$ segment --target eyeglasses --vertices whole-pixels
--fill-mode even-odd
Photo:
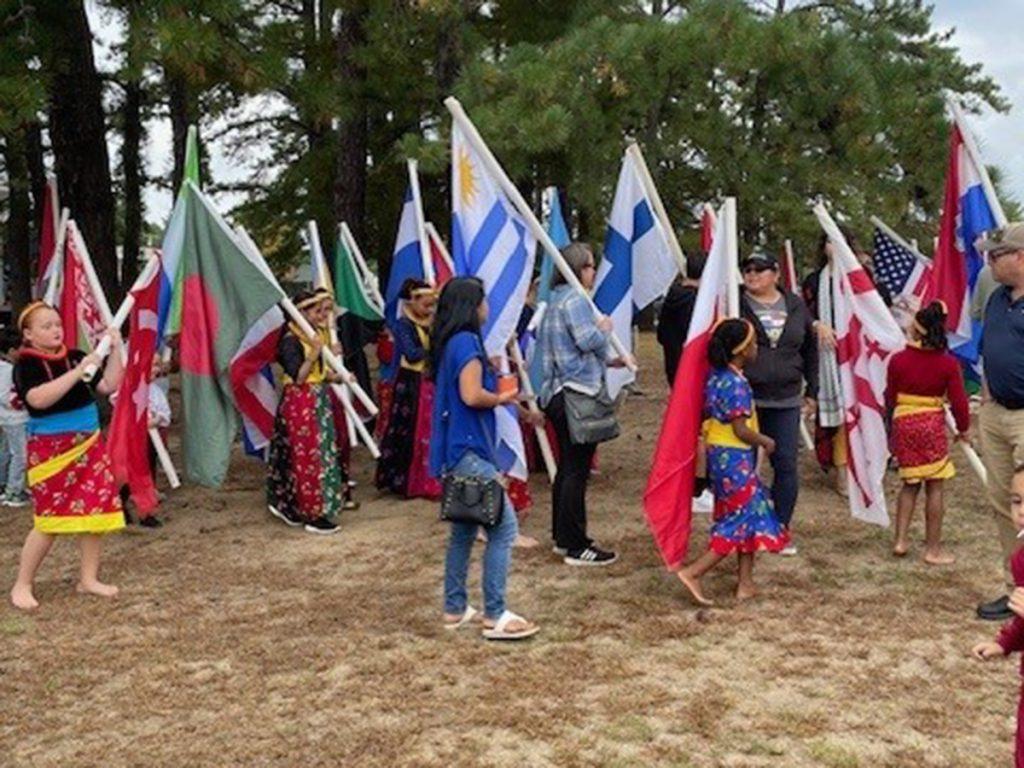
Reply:
[[[994,262],[1005,256],[1011,255],[1018,252],[1021,249],[1011,248],[1006,248],[1004,249],[998,249],[987,252],[989,261]]]
[[[751,265],[743,268],[742,273],[744,274],[761,273],[767,271],[772,271],[775,269],[773,267],[766,265]]]

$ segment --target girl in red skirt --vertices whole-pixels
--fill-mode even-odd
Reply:
[[[11,592],[11,601],[18,609],[31,610],[39,607],[32,590],[35,575],[57,536],[77,534],[82,555],[78,592],[110,597],[117,595],[117,587],[99,581],[101,534],[120,530],[125,524],[123,510],[100,429],[95,394],[108,395],[117,390],[123,374],[119,333],[110,329],[111,352],[102,377],[95,386],[84,381],[86,367],[100,364],[97,355],[66,348],[59,313],[43,302],[33,302],[21,312],[18,322],[24,342],[14,372],[14,387],[29,413],[27,461],[28,480],[34,503],[34,528],[28,535],[22,551],[17,580]]]
[[[945,304],[936,300],[916,313],[911,329],[911,341],[907,348],[893,357],[889,365],[886,396],[887,406],[892,414],[891,443],[903,483],[898,499],[895,539],[893,553],[900,558],[909,552],[908,533],[920,489],[924,486],[926,535],[924,561],[932,566],[955,563],[955,558],[941,549],[941,530],[944,508],[943,491],[944,481],[953,477],[955,472],[950,456],[945,417],[945,402],[950,402],[960,439],[967,441],[970,422],[969,406],[959,362],[947,349]]]
[[[1024,609],[1017,596],[1024,585],[1024,548],[1018,548],[1011,560],[1011,570],[1016,588],[1009,606],[1017,615],[1003,626],[995,641],[979,643],[972,650],[973,655],[982,660],[1008,655],[1011,653],[1024,651]],[[1011,487],[1011,513],[1014,523],[1020,532],[1018,536],[1024,535],[1024,463],[1016,468]],[[1018,706],[1015,756],[1015,768],[1024,768],[1024,684],[1022,684]],[[1020,675],[1024,678],[1024,658],[1022,658]]]

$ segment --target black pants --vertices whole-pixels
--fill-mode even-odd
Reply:
[[[559,447],[558,468],[552,490],[552,535],[557,546],[570,551],[580,550],[590,546],[591,540],[587,534],[586,489],[597,444],[580,445],[572,443],[570,438],[563,394],[559,393],[549,402],[546,413],[556,433]]]
[[[776,518],[783,525],[789,528],[797,500],[799,487],[798,458],[801,412],[799,407],[793,408],[758,408],[758,415],[761,431],[775,441],[776,449],[770,458],[774,476],[771,494]]]

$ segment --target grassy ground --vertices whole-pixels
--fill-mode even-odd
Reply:
[[[734,569],[725,567],[708,581],[722,608],[697,611],[659,561],[642,519],[640,498],[665,399],[659,360],[649,337],[644,336],[642,386],[647,395],[627,402],[622,438],[605,448],[590,494],[592,532],[622,553],[619,564],[599,570],[565,568],[546,548],[516,555],[510,581],[510,606],[544,625],[536,640],[520,646],[489,645],[469,630],[452,636],[440,629],[440,589],[445,533],[433,505],[378,497],[369,489],[370,466],[359,456],[361,511],[346,515],[341,536],[317,539],[273,523],[262,504],[261,467],[240,457],[224,490],[187,488],[172,495],[166,504],[167,526],[159,532],[133,530],[109,541],[104,574],[123,589],[112,603],[74,595],[77,553],[68,541],[56,547],[37,584],[43,608],[31,617],[0,609],[0,766],[827,766],[833,768],[1010,765],[1018,679],[1015,660],[975,663],[966,651],[996,628],[973,619],[973,606],[1000,586],[995,532],[975,479],[965,470],[951,485],[946,539],[960,562],[950,569],[929,569],[919,562],[920,546],[902,563],[889,557],[889,532],[857,523],[806,456],[796,521],[800,557],[759,559],[755,572],[764,596],[740,607],[733,604]],[[0,518],[0,569],[8,589],[29,519],[26,511],[7,511]],[[538,475],[533,486],[538,503],[525,529],[546,542],[550,523],[546,484]],[[704,518],[698,518],[694,547],[703,546]],[[480,584],[477,551],[471,581]]]

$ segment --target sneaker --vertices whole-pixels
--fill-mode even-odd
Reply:
[[[270,514],[290,527],[298,527],[303,525],[303,521],[287,510],[282,511],[272,505],[268,505],[268,510]]]
[[[352,511],[360,509],[361,504],[359,501],[348,499],[343,502],[342,509],[346,511]]]
[[[779,553],[781,556],[790,557],[794,557],[798,555],[798,550],[796,545],[791,542],[784,547]]]
[[[339,526],[325,517],[320,517],[305,524],[304,528],[306,532],[317,535],[330,535],[338,532]]]
[[[564,563],[573,566],[604,566],[609,565],[617,561],[618,557],[616,553],[600,549],[595,546],[591,546],[584,549],[569,551],[564,558]]]
[[[560,557],[564,557],[568,554],[568,550],[559,546],[556,544],[552,546],[552,551],[555,555]]]
[[[9,507],[22,507],[31,503],[31,498],[26,492],[21,494],[12,495],[4,494],[0,499],[0,504]]]
[[[150,515],[146,517],[140,517],[138,524],[142,527],[154,529],[160,528],[163,526],[163,522],[159,518],[154,515]]]
[[[708,514],[712,513],[714,508],[714,496],[709,490],[705,489],[699,496],[693,499],[692,508],[695,513]]]

